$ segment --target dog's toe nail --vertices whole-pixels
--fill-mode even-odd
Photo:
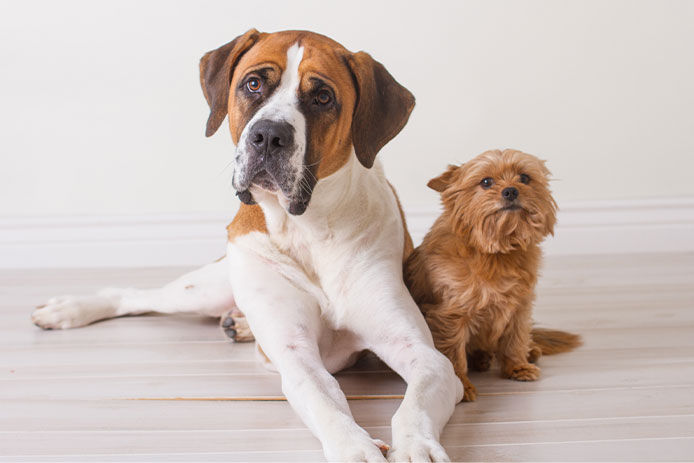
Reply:
[[[228,328],[234,326],[235,324],[234,318],[228,317],[223,320],[222,325],[224,328]]]
[[[225,333],[229,338],[234,339],[236,338],[237,334],[236,330],[234,329],[224,329]]]

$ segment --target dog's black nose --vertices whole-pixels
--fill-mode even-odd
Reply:
[[[503,198],[509,201],[513,201],[517,198],[519,194],[518,190],[514,187],[509,187],[504,189],[503,188],[502,194],[501,192]]]
[[[293,144],[294,140],[294,129],[289,123],[278,121],[260,120],[251,127],[248,137],[248,142],[259,154],[272,155],[277,153],[286,148],[290,148]]]

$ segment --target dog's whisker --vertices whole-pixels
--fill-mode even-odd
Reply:
[[[312,167],[319,164],[322,160],[322,156],[315,162],[310,164],[307,164],[303,167]]]
[[[314,174],[313,173],[309,168],[308,166],[304,166],[304,171],[310,175],[313,180],[317,183],[318,181]]]

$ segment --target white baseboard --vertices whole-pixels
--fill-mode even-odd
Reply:
[[[223,213],[142,216],[0,218],[0,268],[138,267],[199,265],[213,260],[224,254],[226,233],[225,228],[232,215]],[[694,198],[678,199],[579,202],[562,204],[556,234],[545,242],[545,251],[547,255],[606,254],[694,251]],[[438,214],[436,210],[407,210],[408,226],[416,244],[420,241]]]

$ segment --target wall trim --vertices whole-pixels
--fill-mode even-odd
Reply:
[[[164,214],[141,216],[0,217],[0,268],[142,267],[199,265],[217,258],[224,253],[225,227],[232,217],[230,213],[193,213],[189,214]],[[548,239],[544,245],[546,254],[552,255],[647,253],[658,252],[694,252],[694,198],[662,198],[658,199],[576,202],[562,204],[555,236]],[[416,244],[420,241],[440,211],[406,208],[408,225]]]

